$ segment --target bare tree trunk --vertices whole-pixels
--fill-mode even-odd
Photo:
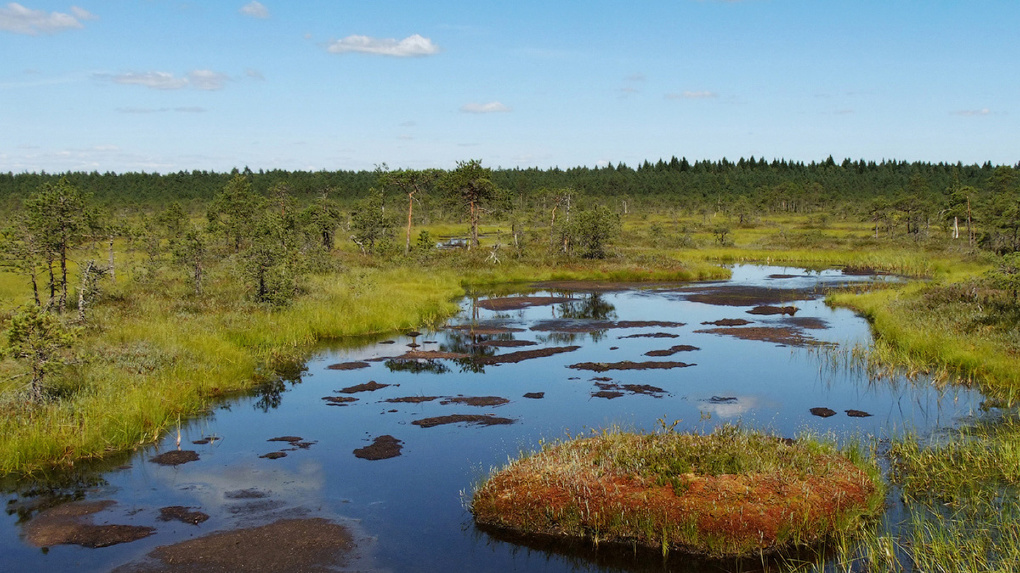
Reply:
[[[94,261],[89,260],[82,271],[81,278],[81,283],[78,295],[78,321],[82,323],[85,321],[86,313],[86,307],[90,299],[95,286],[96,276],[96,271]]]
[[[34,269],[31,273],[31,281],[34,299],[36,306],[41,307],[41,304],[39,296],[39,292],[37,282],[37,277]]]
[[[108,272],[112,282],[116,282],[115,266],[114,253],[114,236],[111,234],[109,237],[109,260],[107,272]]]
[[[60,254],[61,278],[61,288],[60,297],[58,303],[58,309],[61,314],[65,312],[67,301],[67,264],[66,247],[62,246]]]
[[[552,209],[550,227],[550,246],[555,242],[555,230],[556,210],[558,209],[559,203],[557,202]]]
[[[410,253],[411,247],[411,232],[412,224],[413,202],[414,191],[408,193],[409,200],[408,213],[406,236],[405,250],[405,254]]]
[[[973,248],[974,240],[974,236],[972,231],[971,222],[971,208],[970,199],[968,195],[967,202],[967,222],[968,242],[968,246]]]
[[[952,237],[954,240],[959,239],[959,232],[958,217],[954,217],[953,232]]]
[[[470,204],[471,232],[471,241],[468,248],[479,246],[478,233],[478,219],[477,208],[473,200]]]
[[[50,309],[54,306],[56,298],[56,279],[54,273],[53,265],[55,261],[53,260],[52,255],[48,254],[47,257],[47,266],[49,278],[49,294],[47,308]]]
[[[193,275],[194,287],[196,295],[202,295],[202,289],[203,267],[200,260],[196,260],[193,270]]]

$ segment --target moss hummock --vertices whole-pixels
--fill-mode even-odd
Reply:
[[[478,523],[527,535],[588,539],[594,543],[622,543],[658,549],[723,557],[757,554],[812,544],[829,536],[857,530],[868,517],[879,514],[884,493],[877,469],[839,453],[834,446],[807,439],[793,441],[725,426],[708,435],[665,432],[642,434],[608,431],[594,437],[578,438],[545,446],[539,453],[514,461],[488,478],[475,492],[470,507]]]

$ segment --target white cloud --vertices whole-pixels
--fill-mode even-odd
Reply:
[[[27,35],[51,34],[66,30],[84,28],[82,21],[95,19],[96,17],[86,10],[76,7],[71,8],[71,14],[56,12],[46,12],[42,10],[32,10],[18,3],[10,2],[4,7],[0,7],[0,30]]]
[[[461,112],[472,113],[491,113],[508,112],[512,109],[497,101],[485,103],[470,103],[463,105],[460,109]]]
[[[80,20],[95,20],[99,18],[86,10],[76,6],[72,6],[70,10],[73,16]]]
[[[136,85],[159,90],[177,90],[191,88],[207,91],[221,90],[230,77],[225,74],[208,70],[195,70],[190,72],[184,77],[180,77],[168,72],[132,72],[109,76],[98,76],[108,78],[115,83],[126,85]]]
[[[670,93],[666,94],[666,99],[710,99],[718,97],[717,93],[709,91],[686,91],[679,93]]]
[[[331,42],[327,48],[328,52],[339,54],[353,52],[398,57],[424,56],[438,54],[439,48],[431,40],[420,35],[415,34],[401,40],[373,38],[360,35],[352,35],[342,39]]]
[[[133,72],[112,76],[112,81],[119,84],[128,85],[138,85],[152,89],[165,90],[173,90],[186,88],[188,84],[188,78],[177,77],[170,73],[166,72],[150,72],[138,73]]]
[[[261,71],[249,68],[245,70],[245,74],[248,78],[261,81],[265,80],[265,78]]]
[[[239,10],[241,14],[252,17],[261,19],[265,19],[269,17],[269,11],[264,5],[257,1],[251,1]]]
[[[207,91],[221,90],[229,79],[228,75],[208,70],[194,70],[188,74],[188,80],[190,85],[197,89]]]
[[[989,108],[983,108],[976,110],[961,110],[953,112],[952,111],[953,115],[968,117],[977,117],[991,115],[992,113]]]

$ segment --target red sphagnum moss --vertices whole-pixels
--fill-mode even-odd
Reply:
[[[832,448],[814,441],[787,442],[774,437],[726,428],[709,435],[663,433],[643,435],[609,432],[594,437],[570,440],[543,448],[541,452],[514,462],[496,473],[474,493],[471,509],[478,523],[525,534],[588,538],[597,544],[619,542],[661,549],[718,556],[740,556],[810,544],[837,532],[853,530],[879,509],[884,491],[876,471],[866,471]]]

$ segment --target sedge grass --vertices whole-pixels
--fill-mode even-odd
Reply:
[[[303,293],[285,308],[268,308],[245,302],[244,288],[224,270],[209,275],[204,296],[191,294],[188,281],[165,270],[154,273],[134,267],[123,271],[117,284],[106,284],[105,300],[92,307],[88,326],[76,349],[75,364],[49,381],[51,401],[39,405],[26,402],[20,389],[26,385],[18,364],[0,360],[0,474],[24,473],[109,455],[155,441],[179,419],[203,414],[215,400],[251,389],[276,376],[276,368],[301,360],[314,342],[437,325],[459,310],[455,301],[468,286],[549,280],[675,281],[724,276],[727,271],[708,264],[677,265],[655,270],[625,262],[575,263],[569,265],[501,264],[474,264],[462,269],[442,260],[429,266],[352,266],[345,271],[307,277],[302,286]]]

